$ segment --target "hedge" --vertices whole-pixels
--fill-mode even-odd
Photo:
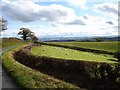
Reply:
[[[65,89],[64,88],[69,90],[70,89],[79,89],[78,87],[72,84],[64,82],[65,81],[59,80],[46,74],[42,73],[38,71],[28,67],[18,62],[13,58],[14,56],[13,57],[14,52],[21,50],[21,46],[20,48],[19,46],[18,48],[10,50],[6,52],[2,55],[2,64],[3,66],[6,70],[12,77],[19,86],[20,89],[23,90],[25,89],[30,90],[38,89],[42,90],[40,89],[49,89],[53,90],[51,89],[56,88],[61,89],[61,88]],[[22,48],[26,48],[26,46],[23,46]],[[24,56],[22,55],[20,56],[18,57],[20,57]]]
[[[53,58],[42,56],[35,56],[31,54],[28,48],[25,48],[21,50],[14,53],[14,59],[23,64],[46,74],[53,76],[57,78],[65,81],[68,82],[72,83],[80,87],[89,88],[119,88],[120,86],[120,63],[112,63],[94,62],[90,62],[81,60],[79,61],[72,60],[68,60],[57,58]]]

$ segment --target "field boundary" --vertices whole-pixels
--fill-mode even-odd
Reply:
[[[112,52],[111,52],[100,50],[91,49],[78,47],[72,46],[61,45],[53,44],[42,42],[35,42],[35,44],[47,45],[52,46],[60,47],[72,49],[86,52],[96,53],[101,54],[105,54],[114,55],[116,53]]]
[[[55,58],[51,58],[43,56],[44,57],[32,55],[29,51],[29,47],[25,47],[28,49],[23,49],[14,53],[14,58],[19,62],[29,67],[39,71],[47,74],[54,77],[67,82],[73,83],[78,86],[86,88],[100,88],[101,85],[101,88],[115,88],[120,87],[117,83],[118,82],[117,79],[120,78],[119,69],[120,71],[120,64],[118,63],[107,63],[93,62],[83,61],[67,60]],[[115,86],[113,84],[114,82]]]
[[[21,88],[22,89],[24,90],[25,89],[29,90],[37,88],[35,89],[46,89],[44,88],[48,89],[59,88],[64,88],[69,90],[70,89],[75,90],[73,89],[78,89],[80,88],[72,84],[65,82],[61,80],[59,80],[46,74],[44,74],[40,72],[30,68],[20,63],[15,60],[13,55],[14,53],[15,52],[27,47],[27,45],[23,45],[22,47],[18,47],[14,49],[7,51],[2,55],[2,62],[3,60],[2,64],[3,66],[6,70],[18,84]]]

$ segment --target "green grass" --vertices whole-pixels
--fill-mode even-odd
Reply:
[[[114,52],[118,51],[118,42],[46,42],[48,43],[61,45],[70,46],[78,47],[92,49],[99,50],[111,52]],[[119,43],[120,45],[120,42]]]
[[[78,88],[78,87],[72,84],[64,82],[64,81],[56,79],[56,78],[49,76],[38,71],[32,69],[21,64],[15,60],[14,60],[13,56],[13,52],[17,50],[17,52],[20,48],[20,46],[15,49],[10,50],[6,52],[2,55],[2,63],[6,70],[11,74],[14,79],[15,77],[15,79],[20,86],[21,88],[23,88],[21,87],[30,89],[33,88],[49,88],[47,89],[52,88],[67,88],[65,89],[69,88],[67,89],[74,88],[72,89]]]
[[[112,55],[107,55],[99,54],[99,55],[94,53],[86,52],[79,51],[71,49],[68,49],[59,47],[49,46],[43,45],[41,46],[36,46],[31,49],[32,54],[35,55],[40,56],[44,56],[56,58],[60,58],[70,60],[70,59],[73,60],[82,60],[87,61],[102,62],[107,62],[112,63],[118,60],[115,58],[114,59]]]
[[[13,46],[24,43],[23,41],[17,38],[3,38],[1,43],[2,47],[0,49],[3,48],[11,46]]]

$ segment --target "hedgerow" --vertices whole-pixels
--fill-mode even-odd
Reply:
[[[81,60],[79,61],[71,60],[67,60],[58,58],[54,58],[42,56],[35,56],[30,53],[29,50],[30,49],[23,49],[14,53],[14,58],[19,62],[34,69],[47,74],[53,76],[57,78],[65,81],[68,82],[75,84],[80,87],[89,88],[119,88],[120,86],[120,63],[112,63],[94,62],[90,62]]]
[[[61,88],[65,89],[64,88],[69,90],[70,89],[79,89],[78,87],[72,84],[64,82],[65,81],[59,80],[46,74],[42,73],[38,71],[28,67],[16,61],[18,60],[15,60],[13,54],[15,55],[14,52],[21,50],[21,47],[18,47],[18,48],[10,50],[4,53],[3,52],[2,59],[2,64],[3,66],[9,74],[10,76],[11,74],[11,76],[19,86],[20,89],[21,87],[21,90],[28,89],[26,90],[41,89],[39,90],[44,89],[48,89]],[[29,48],[31,47],[27,48],[26,45],[22,47],[22,49],[24,48],[31,49]],[[22,56],[24,55],[22,55],[18,57],[21,57],[21,61],[22,60]],[[26,58],[26,60],[30,59],[28,58],[30,57]]]

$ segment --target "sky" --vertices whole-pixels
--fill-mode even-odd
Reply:
[[[1,37],[20,37],[16,34],[20,31],[20,28],[25,27],[23,28],[28,28],[35,33],[36,36],[41,38],[42,37],[79,37],[98,36],[118,36],[118,1],[120,0],[1,0],[0,11],[0,17],[2,17],[8,21],[8,26],[7,24],[8,30],[4,31],[1,33]]]

